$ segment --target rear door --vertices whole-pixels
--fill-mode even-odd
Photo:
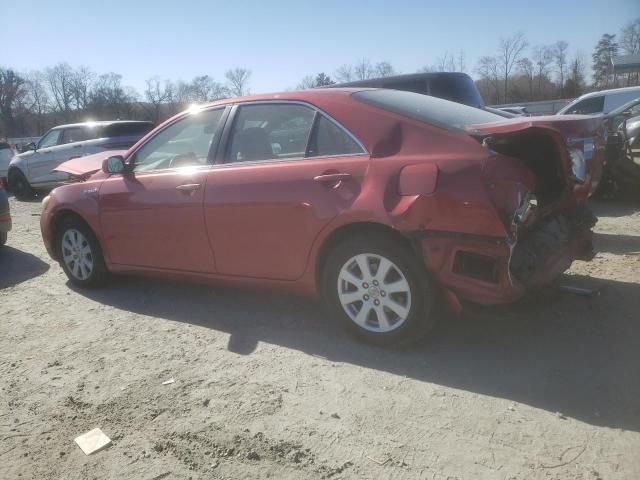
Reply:
[[[348,209],[360,192],[362,182],[368,166],[369,156],[362,145],[338,124],[308,105],[291,102],[259,102],[235,107],[232,124],[226,133],[225,147],[220,153],[225,162],[208,171],[204,205],[206,227],[214,251],[218,273],[236,276],[290,280],[298,278],[304,273],[309,253],[314,240],[323,227],[341,212]]]
[[[139,147],[127,160],[135,164],[133,173],[112,176],[103,182],[99,194],[101,226],[105,236],[103,240],[110,262],[118,265],[159,269],[211,273],[215,270],[213,257],[203,218],[203,202],[207,173],[211,167],[211,153],[217,143],[219,129],[225,114],[225,107],[187,114],[161,130]]]

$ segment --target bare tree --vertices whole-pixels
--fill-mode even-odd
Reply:
[[[568,65],[568,76],[565,87],[567,94],[571,97],[577,97],[582,94],[585,84],[585,77],[586,63],[583,53],[577,52]]]
[[[376,64],[374,68],[374,75],[377,77],[385,77],[392,76],[396,74],[394,67],[387,61],[383,61]]]
[[[538,86],[538,98],[541,99],[543,98],[542,86],[548,75],[550,65],[553,59],[552,53],[550,47],[542,45],[539,45],[533,48],[532,60],[534,64]]]
[[[144,92],[146,101],[151,104],[153,119],[157,124],[160,118],[160,111],[162,103],[167,103],[173,100],[173,87],[170,82],[166,81],[163,83],[160,78],[160,77],[156,76],[146,80],[146,88]]]
[[[86,109],[89,103],[90,89],[91,91],[92,84],[95,78],[95,74],[87,66],[81,66],[72,72],[71,87],[76,110],[82,110]]]
[[[53,100],[54,106],[56,111],[60,112],[65,120],[71,119],[72,113],[72,105],[74,98],[74,72],[68,63],[61,63],[46,70],[46,75],[49,91]]]
[[[625,54],[635,54],[640,53],[640,18],[638,18],[628,23],[623,29],[620,36],[620,46]]]
[[[342,64],[336,71],[334,75],[339,82],[349,82],[353,81],[355,77],[352,65],[346,64]]]
[[[535,72],[535,66],[530,59],[525,57],[518,61],[518,68],[522,75],[526,77],[528,86],[529,94],[529,101],[533,100],[533,95]]]
[[[25,102],[26,109],[35,119],[35,132],[38,136],[44,133],[44,116],[49,111],[51,106],[50,101],[51,101],[45,86],[45,80],[44,75],[40,72],[36,71],[31,73],[27,76],[25,85],[26,89]]]
[[[490,103],[500,103],[500,90],[499,67],[499,61],[496,57],[490,56],[484,56],[479,59],[478,65],[476,69],[481,78],[491,91],[494,101]]]
[[[7,136],[15,134],[16,129],[14,111],[17,104],[25,94],[24,86],[25,80],[13,70],[9,69],[0,68],[0,119],[4,126],[4,131]]]
[[[552,52],[554,62],[558,70],[559,77],[560,95],[562,97],[564,97],[564,87],[565,73],[567,65],[567,57],[568,43],[565,41],[559,41],[554,44]]]
[[[366,80],[371,78],[375,76],[375,70],[371,63],[368,59],[364,58],[356,63],[353,68],[354,75],[356,80]]]
[[[509,75],[524,51],[528,45],[523,33],[519,32],[510,37],[504,37],[500,38],[498,53],[498,65],[504,84],[504,102],[508,102],[508,87]]]
[[[311,75],[308,75],[304,77],[303,78],[297,86],[296,89],[301,90],[311,89],[316,87],[315,77]]]
[[[466,56],[464,50],[460,49],[457,60],[457,64],[458,70],[459,71],[464,73],[466,69]]]
[[[227,97],[228,93],[225,87],[221,84],[214,81],[209,75],[195,76],[191,83],[192,97],[192,101],[197,103],[215,100]]]
[[[251,71],[247,69],[243,68],[236,67],[236,68],[228,70],[225,75],[227,79],[228,83],[228,87],[230,92],[233,96],[241,96],[249,94],[248,83],[249,79],[251,75]]]

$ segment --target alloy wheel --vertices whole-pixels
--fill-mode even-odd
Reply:
[[[88,241],[84,235],[79,231],[75,229],[67,229],[62,238],[62,252],[63,260],[69,272],[78,280],[87,280],[90,276],[93,270],[94,264],[92,251]]]
[[[409,316],[412,298],[410,285],[405,275],[399,267],[387,258],[377,254],[363,253],[350,258],[343,266],[338,275],[338,297],[342,307],[352,321],[360,327],[372,332],[385,333],[395,330],[404,324]]]

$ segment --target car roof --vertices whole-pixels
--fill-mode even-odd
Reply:
[[[334,97],[341,98],[346,98],[350,96],[354,93],[366,90],[379,90],[375,88],[355,88],[340,87],[328,89],[322,88],[317,88],[305,90],[297,90],[285,92],[259,94],[237,97],[227,98],[205,103],[200,106],[203,107],[258,101],[273,101],[271,100],[312,102],[314,99]]]
[[[577,98],[577,100],[581,100],[598,96],[605,95],[620,93],[624,93],[636,91],[640,92],[640,86],[633,87],[627,87],[611,89],[603,90],[598,91],[585,94]]]
[[[120,124],[154,124],[150,121],[132,120],[115,120],[113,121],[91,121],[75,123],[59,125],[52,128],[52,130],[67,128],[76,127],[85,127],[104,126]]]

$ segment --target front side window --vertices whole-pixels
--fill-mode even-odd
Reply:
[[[136,172],[160,170],[179,167],[204,165],[208,163],[210,150],[219,131],[220,122],[225,108],[212,109],[189,114],[161,131],[150,139],[135,152],[132,160]]]
[[[236,115],[226,158],[227,162],[250,162],[255,161],[304,157],[315,114],[313,110],[305,106],[289,104],[257,104],[241,106]]]
[[[599,96],[595,97],[588,98],[578,102],[574,105],[562,113],[566,114],[592,114],[601,113],[604,108],[604,96]]]
[[[342,129],[322,115],[319,115],[309,144],[308,157],[359,154],[364,153],[361,147]]]
[[[58,144],[58,140],[62,131],[63,130],[52,130],[45,135],[39,142],[38,147],[39,149],[46,148],[54,146]]]

